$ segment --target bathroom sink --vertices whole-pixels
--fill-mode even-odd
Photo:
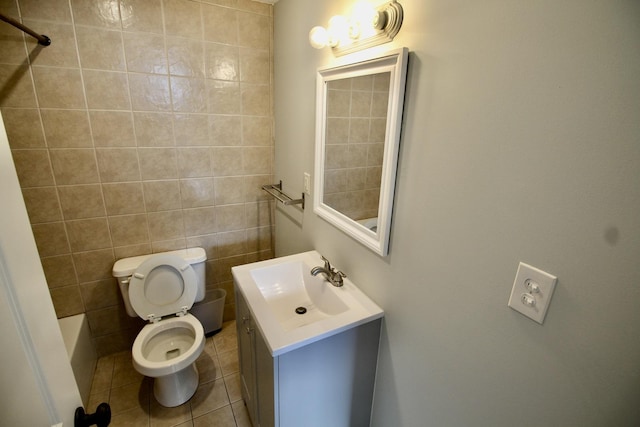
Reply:
[[[314,277],[310,273],[312,267],[324,265],[320,255],[316,250],[289,256],[233,267],[232,271],[237,288],[246,299],[255,322],[264,336],[273,356],[279,355],[308,344],[382,317],[384,312],[353,284],[347,276],[342,287],[334,287],[320,275]]]

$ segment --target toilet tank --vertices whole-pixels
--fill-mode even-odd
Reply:
[[[192,248],[139,256],[120,259],[114,265],[112,271],[112,275],[118,280],[118,284],[123,297],[126,310],[128,315],[132,317],[138,317],[129,300],[129,284],[130,278],[135,271],[143,262],[152,257],[158,255],[166,255],[166,254],[178,256],[182,258],[191,265],[197,276],[197,290],[195,302],[202,301],[205,296],[205,268],[206,254],[203,248],[197,247]]]

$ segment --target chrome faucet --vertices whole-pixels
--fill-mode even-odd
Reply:
[[[343,272],[337,271],[331,266],[329,261],[323,256],[321,256],[324,262],[324,266],[317,266],[311,269],[311,275],[316,276],[321,273],[327,281],[331,283],[334,287],[343,287],[343,280],[346,276]]]

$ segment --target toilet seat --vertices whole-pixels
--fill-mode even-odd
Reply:
[[[152,257],[143,262],[136,270],[131,277],[129,287],[129,296],[132,307],[139,316],[154,323],[159,321],[161,317],[173,314],[184,315],[193,305],[197,291],[197,276],[190,264],[178,256],[166,254]]]

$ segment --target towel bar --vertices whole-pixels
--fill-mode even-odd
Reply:
[[[282,180],[278,184],[264,185],[263,184],[262,189],[284,204],[285,205],[291,205],[300,204],[302,209],[304,210],[305,200],[305,196],[303,192],[301,199],[293,199],[282,191]]]

